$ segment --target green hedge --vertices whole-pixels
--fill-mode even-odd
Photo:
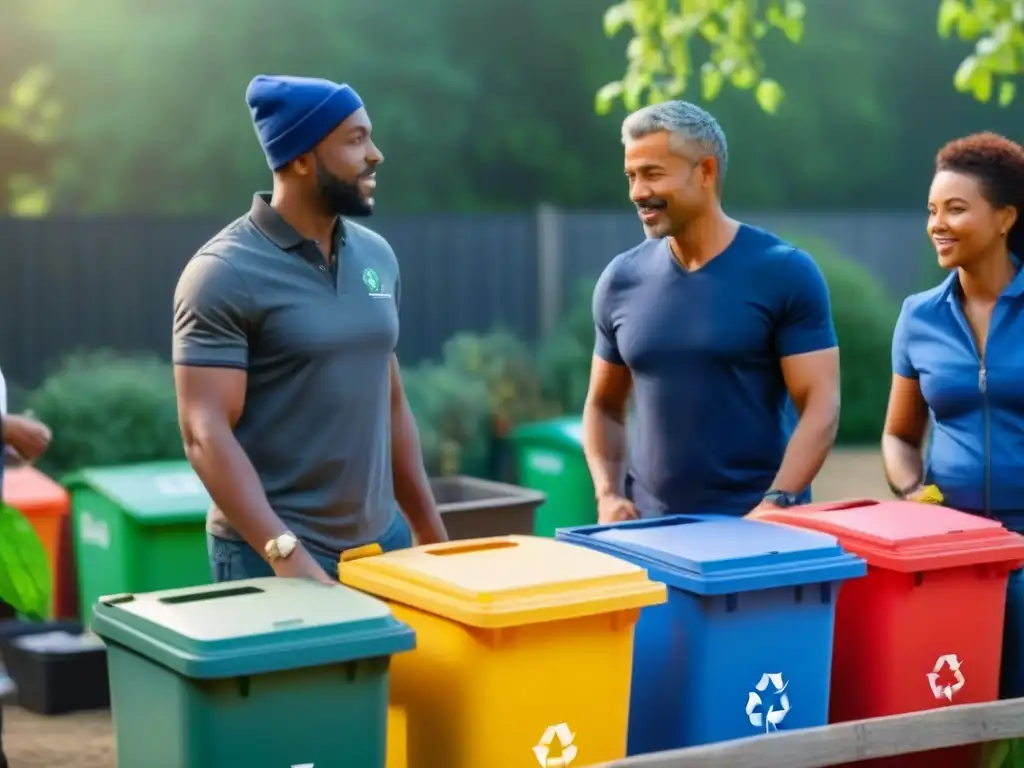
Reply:
[[[891,337],[899,309],[898,303],[886,291],[882,283],[864,267],[839,252],[832,243],[824,239],[796,235],[788,237],[791,241],[811,254],[820,267],[828,283],[841,358],[841,418],[837,442],[841,444],[876,444],[880,441],[891,378]]]
[[[56,476],[86,466],[106,466],[147,461],[185,458],[178,422],[172,366],[154,358],[119,355],[109,350],[71,355],[26,398],[26,406],[53,431],[52,444],[40,462],[40,467]]]

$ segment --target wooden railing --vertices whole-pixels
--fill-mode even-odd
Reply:
[[[638,756],[603,764],[593,768],[824,768],[872,758],[886,757],[941,748],[996,741],[1024,736],[1024,698],[963,706],[865,720],[731,741],[697,747]]]

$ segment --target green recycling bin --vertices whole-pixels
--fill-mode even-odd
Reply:
[[[386,768],[389,657],[415,647],[415,632],[394,618],[385,602],[343,586],[322,585],[309,580],[272,577],[152,593],[102,597],[94,610],[93,629],[106,643],[112,711],[116,735],[118,764],[127,768],[218,768],[223,767],[290,768]]]
[[[546,495],[546,502],[538,508],[535,517],[534,535],[552,537],[556,528],[591,525],[597,522],[597,511],[593,485],[582,450],[582,425],[579,416],[524,425],[515,430],[511,437],[515,450],[519,485],[540,491]]]
[[[212,581],[205,534],[205,515],[211,502],[206,490],[186,461],[149,463],[127,466],[83,470],[65,479],[63,483],[71,495],[71,507],[80,607],[84,623],[89,623],[93,606],[100,596],[114,593],[143,592],[207,584]]]

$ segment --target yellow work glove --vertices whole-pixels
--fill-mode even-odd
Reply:
[[[905,500],[921,503],[940,505],[945,500],[938,486],[931,484],[922,487],[913,493],[907,496]]]

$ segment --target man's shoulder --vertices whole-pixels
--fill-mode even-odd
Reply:
[[[241,252],[248,252],[261,245],[260,236],[258,231],[246,215],[236,219],[227,225],[208,240],[193,254],[193,259],[202,256],[215,256],[227,260],[235,260]]]
[[[817,270],[816,262],[806,251],[789,241],[771,232],[752,225],[742,224],[742,234],[743,238],[742,247],[760,258],[775,267],[788,264],[797,267],[809,267]]]
[[[817,290],[827,292],[825,277],[819,265],[809,253],[798,246],[768,231],[744,224],[741,233],[741,246],[749,258],[737,263],[751,271],[751,285],[762,291],[781,291],[781,295]]]
[[[663,240],[645,240],[637,245],[616,255],[606,266],[602,272],[599,282],[609,287],[623,287],[638,279],[652,262],[651,258],[663,244]]]
[[[371,256],[383,257],[389,260],[397,260],[394,251],[386,239],[381,235],[365,225],[349,219],[343,219],[347,241],[351,246],[366,250],[367,254]]]

